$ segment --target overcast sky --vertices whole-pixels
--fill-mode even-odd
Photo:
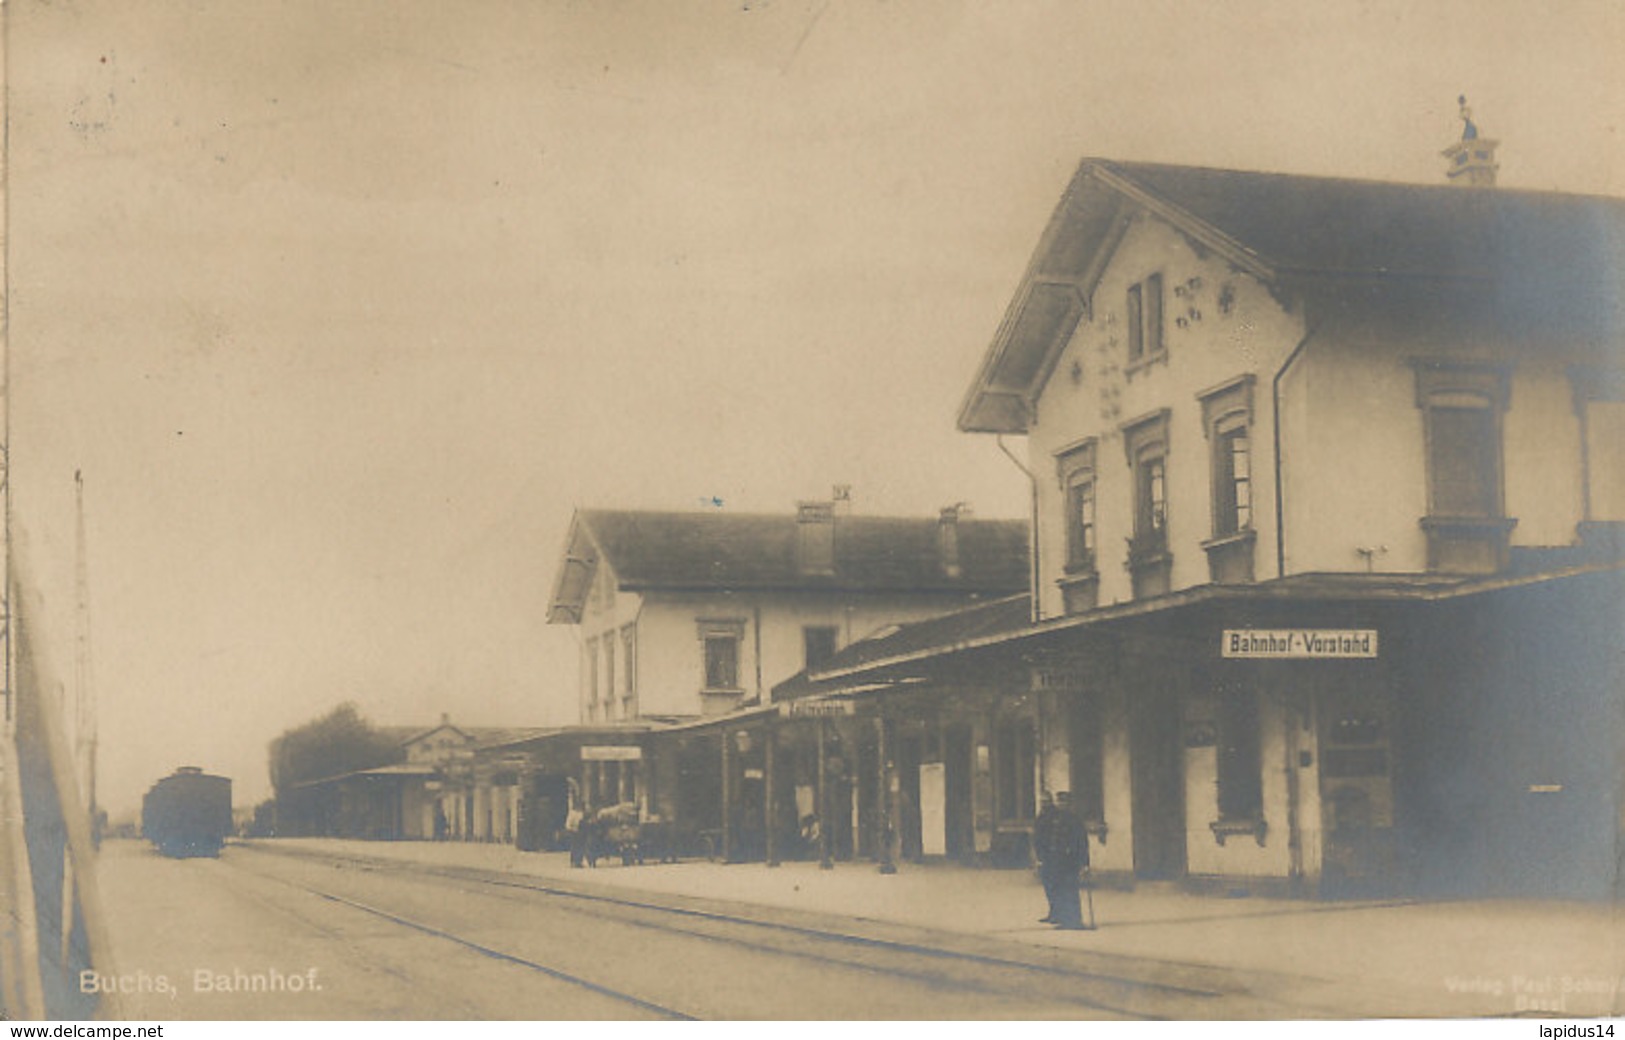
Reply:
[[[73,674],[74,470],[85,472],[93,680],[100,701],[102,802],[128,811],[151,781],[186,762],[233,776],[241,803],[266,795],[265,745],[282,730],[352,698],[377,722],[537,725],[574,720],[576,668],[571,632],[544,625],[544,606],[575,505],[780,511],[850,482],[859,512],[918,515],[966,499],[983,515],[1022,516],[1026,484],[989,438],[956,433],[954,415],[1044,223],[1081,156],[1438,183],[1464,92],[1485,135],[1500,138],[1503,186],[1625,195],[1624,6],[1598,2],[1281,2],[790,0],[571,2],[17,0],[6,5],[10,97],[9,244],[13,498],[58,671]]]

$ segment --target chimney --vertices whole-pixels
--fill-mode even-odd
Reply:
[[[1463,128],[1461,139],[1440,153],[1448,162],[1446,175],[1450,183],[1471,187],[1495,187],[1498,166],[1494,157],[1499,141],[1480,137],[1464,95],[1458,97]]]
[[[969,517],[970,511],[968,504],[961,502],[939,511],[938,537],[939,560],[944,574],[952,578],[960,577],[962,573],[960,553],[959,530],[959,522],[962,517]]]
[[[440,726],[450,726],[450,717],[448,712],[442,712],[440,716]]]
[[[835,571],[834,548],[835,526],[835,505],[831,502],[802,502],[797,505],[796,562],[798,572],[803,575],[833,575]]]
[[[848,484],[835,484],[832,489],[832,500],[835,516],[850,516],[852,509],[852,486]]]

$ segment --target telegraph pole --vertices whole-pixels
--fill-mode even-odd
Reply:
[[[817,730],[817,818],[820,860],[819,867],[824,870],[833,869],[830,826],[833,819],[829,802],[826,732],[828,721],[819,716],[816,720]]]
[[[99,838],[97,831],[97,750],[98,736],[96,691],[93,685],[87,551],[83,477],[81,471],[75,470],[76,499],[76,594],[74,747],[76,762],[94,837]]]

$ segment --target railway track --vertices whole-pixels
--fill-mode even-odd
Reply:
[[[410,986],[414,981],[410,973],[392,959],[380,956],[357,942],[332,920],[306,912],[306,908],[283,899],[272,898],[262,890],[243,883],[245,875],[279,884],[282,880],[262,872],[247,870],[235,870],[213,878],[217,884],[222,884],[236,897],[264,909],[293,926],[318,935],[323,942],[335,945],[344,951],[344,959],[352,963],[362,963],[404,985]],[[186,864],[194,869],[204,864]],[[472,1007],[465,1007],[471,1013]]]
[[[267,881],[423,935],[442,940],[487,959],[531,971],[660,1020],[690,1021],[694,1016],[595,981],[477,941],[414,918],[331,891],[238,864],[229,864],[232,874]],[[344,947],[347,959],[361,959],[382,972],[406,983],[420,982],[400,966],[363,948],[332,922],[307,913],[245,885],[228,883],[235,893],[320,934]],[[464,1018],[477,1017],[475,1006],[463,1004]]]
[[[1169,981],[1045,959],[1044,950],[1022,959],[816,925],[769,919],[712,907],[657,902],[627,894],[609,894],[535,878],[373,859],[338,857],[257,846],[253,849],[326,869],[322,877],[296,880],[261,871],[251,871],[330,901],[465,948],[588,989],[663,1018],[716,1018],[711,1009],[630,993],[545,960],[472,937],[460,930],[384,904],[374,880],[365,899],[333,889],[354,885],[356,875],[437,889],[443,898],[448,887],[466,899],[492,899],[511,909],[544,907],[581,921],[583,934],[609,925],[727,948],[761,958],[780,958],[921,985],[942,993],[979,994],[996,1001],[1072,1006],[1079,1017],[1149,1019],[1234,1017],[1268,1010],[1246,992],[1201,979]]]
[[[651,1013],[658,1018],[673,1020],[693,1021],[697,1017],[679,1010],[661,1005],[559,969],[479,943],[440,928],[355,900],[307,886],[289,882],[304,891],[323,899],[372,915],[422,933],[442,939],[492,959],[515,965],[538,972],[548,977]]]

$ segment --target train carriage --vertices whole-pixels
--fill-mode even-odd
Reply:
[[[142,834],[164,855],[179,858],[218,855],[233,827],[231,807],[231,782],[229,778],[206,774],[198,767],[181,767],[173,774],[158,781],[144,796],[142,814]]]

